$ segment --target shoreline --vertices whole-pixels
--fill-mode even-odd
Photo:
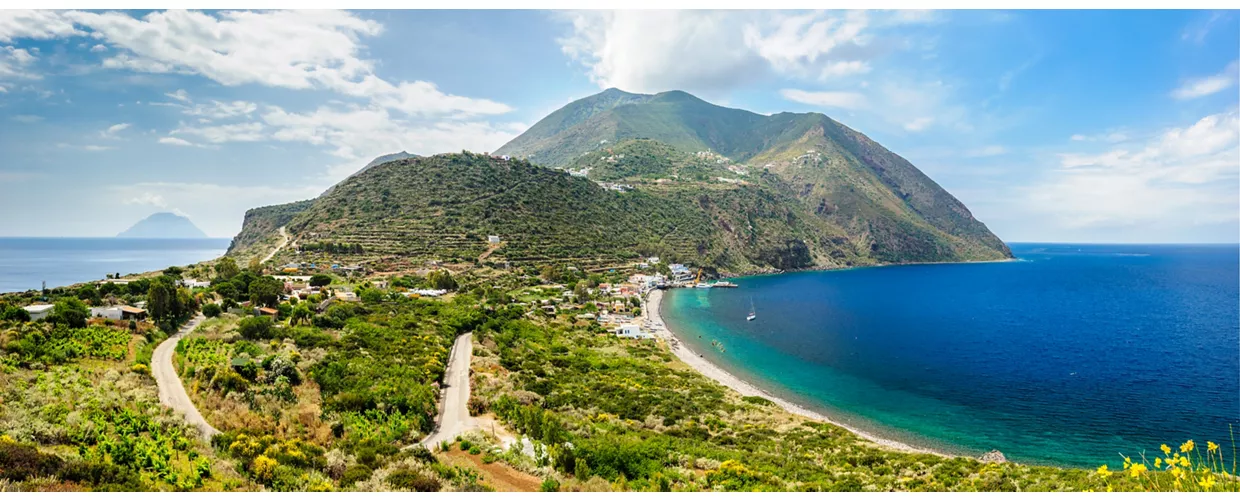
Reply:
[[[957,456],[943,452],[920,447],[882,437],[839,422],[821,413],[813,411],[774,395],[734,375],[702,357],[686,346],[666,324],[661,315],[660,306],[664,290],[653,290],[648,295],[646,302],[642,307],[643,326],[652,332],[656,338],[666,341],[671,351],[683,362],[701,374],[744,396],[757,396],[768,400],[790,413],[813,420],[828,423],[844,429],[865,440],[894,451],[931,454],[947,458],[953,458]]]
[[[937,265],[964,264],[984,264],[1019,262],[1023,259],[1015,257],[1001,259],[966,261],[913,262],[885,263],[835,267],[812,267],[788,270],[770,269],[763,269],[750,272],[734,273],[721,273],[719,278],[726,279],[769,276],[795,273],[812,272],[843,271],[873,268],[900,266]]]

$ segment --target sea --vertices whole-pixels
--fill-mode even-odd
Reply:
[[[0,237],[0,293],[39,289],[45,284],[49,288],[102,279],[113,273],[126,274],[158,270],[173,266],[182,266],[216,258],[224,254],[230,243],[230,239],[140,239],[118,238],[26,238]]]
[[[1117,469],[1124,455],[1161,455],[1158,445],[1213,441],[1231,451],[1231,428],[1240,433],[1240,256],[1238,245],[1093,245],[1020,243],[1010,245],[1017,260],[1010,262],[889,266],[747,277],[734,280],[740,288],[669,290],[662,303],[662,317],[688,346],[722,368],[775,395],[859,429],[911,445],[974,457],[996,448],[1010,460],[1024,463],[1090,468],[1106,463]],[[752,304],[758,318],[745,321]]]

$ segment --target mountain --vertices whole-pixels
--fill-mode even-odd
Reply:
[[[463,153],[375,162],[312,200],[251,211],[234,245],[237,254],[257,242],[276,242],[275,228],[285,224],[304,260],[419,264],[428,259],[520,264],[570,263],[588,268],[603,268],[638,257],[655,256],[726,272],[835,267],[894,263],[1009,259],[1008,247],[972,216],[965,206],[905,160],[857,132],[819,113],[762,115],[713,105],[681,91],[642,96],[611,89],[558,109],[491,156]],[[502,243],[487,243],[494,234]]]
[[[401,152],[384,155],[377,157],[367,164],[363,168],[359,173],[374,166],[393,161],[411,158],[415,158],[419,155],[412,154],[402,151]]]
[[[496,154],[525,158],[540,165],[578,170],[600,165],[600,161],[630,168],[640,162],[629,155],[620,160],[621,148],[632,149],[630,141],[638,140],[682,154],[690,154],[720,167],[753,173],[774,174],[766,185],[799,199],[811,211],[847,232],[856,243],[871,247],[861,251],[883,262],[972,260],[1010,257],[1010,250],[956,199],[906,160],[861,134],[820,113],[781,113],[767,116],[742,110],[716,106],[679,90],[652,95],[633,94],[613,89],[568,104],[498,150]],[[607,174],[608,168],[591,169],[615,181],[624,177]],[[648,161],[644,168],[657,168]]]
[[[138,222],[125,231],[117,235],[118,238],[151,238],[184,239],[207,238],[207,235],[198,228],[186,217],[168,212],[162,212],[153,214]]]

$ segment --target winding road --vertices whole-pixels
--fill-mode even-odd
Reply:
[[[457,337],[452,347],[449,362],[445,372],[440,411],[436,421],[436,429],[420,443],[428,449],[435,450],[440,442],[452,440],[461,433],[477,428],[477,422],[470,415],[467,405],[470,393],[470,379],[469,375],[472,352],[472,333],[467,333]]]
[[[198,428],[204,440],[209,442],[212,436],[221,433],[205,420],[196,408],[187,393],[172,364],[172,357],[179,340],[185,335],[191,332],[205,318],[200,312],[182,327],[178,332],[157,346],[152,355],[151,372],[157,383],[160,402],[185,417],[188,422]]]
[[[286,231],[285,226],[280,226],[278,230],[283,240],[280,244],[273,249],[269,254],[260,261],[260,263],[264,263],[272,258],[282,249],[290,242],[290,237]]]

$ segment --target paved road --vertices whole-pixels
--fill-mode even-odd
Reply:
[[[470,416],[467,405],[470,393],[469,376],[472,348],[472,333],[467,333],[457,337],[453,345],[444,379],[444,386],[442,392],[440,412],[436,420],[436,429],[422,441],[422,445],[434,451],[440,442],[453,440],[457,435],[478,427],[476,421]]]
[[[259,262],[264,263],[273,258],[275,254],[286,246],[290,242],[290,238],[284,226],[281,226],[278,230],[283,240],[282,242],[265,257]]]
[[[166,406],[183,415],[190,424],[198,428],[204,440],[209,441],[211,437],[220,432],[208,424],[193,404],[175,370],[172,361],[173,354],[177,345],[182,337],[191,332],[205,317],[200,313],[184,325],[178,332],[161,343],[155,350],[152,357],[151,372],[157,383],[160,401]]]

